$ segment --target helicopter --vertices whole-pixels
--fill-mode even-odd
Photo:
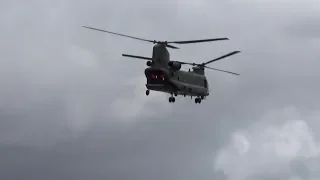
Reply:
[[[169,103],[175,103],[175,96],[180,95],[186,97],[186,96],[195,97],[195,103],[199,105],[203,99],[204,101],[208,95],[209,97],[209,85],[207,79],[205,75],[205,68],[235,75],[240,75],[240,74],[210,67],[207,66],[208,64],[225,58],[236,54],[242,51],[234,51],[214,59],[201,63],[194,63],[179,61],[175,61],[170,59],[170,54],[167,48],[176,49],[180,48],[169,44],[184,44],[208,42],[212,41],[216,41],[229,40],[229,38],[221,38],[207,39],[183,41],[164,41],[150,40],[136,37],[95,28],[87,26],[81,26],[88,29],[89,29],[107,33],[129,38],[152,43],[154,44],[152,53],[152,57],[148,57],[126,54],[122,54],[122,56],[132,58],[142,59],[147,61],[146,64],[148,67],[144,70],[144,74],[148,83],[145,84],[146,88],[146,95],[150,95],[150,91],[155,91],[167,93],[171,95],[169,98]],[[192,65],[192,70],[185,71],[180,69],[182,65]]]

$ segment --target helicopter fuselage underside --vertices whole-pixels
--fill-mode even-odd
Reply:
[[[146,79],[147,77],[147,82],[146,86],[148,90],[163,92],[171,94],[174,94],[188,96],[207,96],[209,95],[208,90],[208,88],[206,88],[195,81],[187,81],[183,82],[180,78],[180,80],[170,75],[170,71],[160,68],[147,68],[145,71]],[[192,75],[195,76],[197,75]]]
[[[210,94],[206,93],[206,92],[205,88],[201,87],[194,86],[186,84],[185,87],[187,88],[183,89],[177,88],[171,85],[165,84],[146,84],[147,89],[149,90],[161,92],[172,94],[182,95],[187,96],[207,96]]]

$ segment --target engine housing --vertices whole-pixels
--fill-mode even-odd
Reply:
[[[148,66],[152,66],[153,65],[153,61],[147,61],[146,64]]]
[[[174,70],[177,71],[181,69],[181,63],[174,61],[169,61],[168,64],[169,67]]]

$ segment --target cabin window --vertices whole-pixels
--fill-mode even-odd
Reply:
[[[208,80],[204,79],[204,87],[207,88],[207,81]]]
[[[180,76],[178,76],[177,79],[180,80]]]

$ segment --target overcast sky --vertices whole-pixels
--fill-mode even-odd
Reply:
[[[0,179],[28,179],[65,180],[69,179],[150,180],[209,180],[218,179],[227,180],[320,179],[319,163],[320,143],[319,121],[320,97],[319,72],[320,60],[320,2],[313,0],[290,1],[286,0],[163,0],[133,1],[125,0],[111,1],[93,0],[89,1],[79,0],[50,1],[31,0],[27,1],[4,1],[0,3],[0,63]],[[191,62],[204,62],[234,50],[239,50],[243,52],[218,62],[210,66],[241,73],[237,76],[208,70],[206,74],[210,83],[211,95],[199,105],[189,98],[179,97],[174,104],[168,102],[168,95],[152,92],[149,97],[145,96],[144,60],[121,57],[121,53],[148,56],[152,55],[152,44],[93,31],[80,27],[86,25],[150,39],[163,40],[187,40],[207,38],[228,37],[229,41],[178,46],[180,50],[169,49],[172,59]]]

